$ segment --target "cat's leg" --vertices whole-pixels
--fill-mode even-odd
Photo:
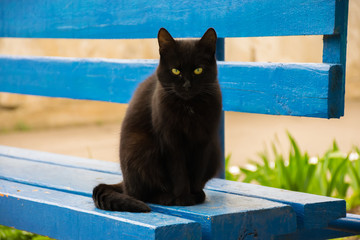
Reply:
[[[137,199],[147,202],[163,205],[174,205],[174,196],[172,193],[172,188],[169,179],[166,177],[167,173],[165,169],[158,143],[154,139],[152,135],[145,132],[140,133],[128,133],[127,137],[128,141],[122,143],[120,152],[120,156],[125,188],[125,193]],[[136,139],[136,141],[130,143],[129,139]]]
[[[206,158],[204,152],[204,148],[200,148],[200,149],[192,151],[192,159],[191,164],[188,164],[189,173],[190,181],[190,189],[196,204],[198,204],[204,202],[206,197],[204,192],[203,190],[204,184],[203,179],[206,171],[207,165],[204,161],[206,161]]]
[[[203,182],[203,186],[205,185],[207,181],[214,177],[218,174],[221,167],[221,159],[222,159],[220,147],[219,140],[220,139],[216,138],[209,144],[209,146],[206,151],[206,159],[207,165],[205,169],[205,173],[202,180]]]
[[[206,197],[203,189],[207,181],[214,177],[217,173],[220,166],[220,161],[221,157],[219,145],[217,138],[211,142],[206,146],[198,148],[198,151],[194,150],[193,153],[193,159],[192,164],[188,166],[190,172],[191,172],[190,176],[191,186],[191,193],[194,194],[196,203],[200,203],[204,202]]]
[[[143,200],[143,201],[163,205],[174,205],[175,197],[171,190],[171,187],[168,182],[160,168],[162,168],[154,163],[153,168],[149,168],[140,175],[138,170],[138,172],[128,171],[126,177],[126,193],[131,196],[135,198]]]
[[[169,178],[172,188],[171,194],[174,198],[173,205],[184,206],[188,206],[196,204],[195,196],[191,192],[189,174],[186,164],[187,160],[186,151],[183,146],[175,147],[174,146],[177,146],[176,143],[172,142],[175,145],[167,148],[169,152],[168,153],[165,161],[167,174]],[[179,152],[179,148],[183,150],[183,152]]]

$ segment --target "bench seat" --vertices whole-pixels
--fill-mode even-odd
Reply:
[[[80,239],[89,239],[90,232],[93,239],[110,239],[144,239],[250,239],[258,237],[260,239],[292,239],[296,235],[301,235],[320,230],[335,233],[327,228],[333,221],[346,216],[344,200],[325,197],[218,179],[210,180],[205,190],[207,196],[205,204],[184,207],[176,206],[165,206],[150,204],[152,212],[146,213],[110,212],[96,209],[91,198],[92,188],[101,182],[116,183],[122,179],[119,164],[115,163],[23,149],[4,146],[0,146],[0,209],[1,213],[0,224],[47,235],[59,239],[75,238]],[[349,235],[343,232],[340,236]]]

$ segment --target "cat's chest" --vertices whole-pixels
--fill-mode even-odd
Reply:
[[[208,107],[206,106],[200,106],[193,104],[181,104],[183,105],[178,105],[172,109],[172,115],[177,119],[182,120],[186,122],[187,120],[192,122],[196,120],[198,121],[201,120],[206,117],[206,109],[208,109]]]
[[[177,131],[183,132],[187,135],[192,135],[199,131],[205,123],[206,121],[206,116],[203,111],[196,106],[190,105],[183,105],[181,106],[177,106],[179,107],[173,109],[171,116],[163,116],[166,118],[162,119],[168,124],[170,128],[175,129],[177,129]],[[169,119],[171,118],[172,120]]]
[[[194,106],[190,105],[185,105],[182,107],[183,108],[179,110],[181,113],[186,115],[190,117],[195,115],[197,111],[198,112],[199,112]]]
[[[173,128],[173,127],[177,127],[180,129],[188,128],[192,126],[197,125],[198,122],[202,122],[204,118],[203,114],[198,107],[190,104],[173,104],[171,105],[163,106],[158,113],[156,117],[159,122],[163,125]]]
[[[211,106],[211,101],[204,99],[195,99],[192,101],[162,101],[159,109],[158,114],[153,115],[157,121],[163,128],[170,129],[178,131],[183,130],[186,132],[194,132],[194,129],[200,129],[204,128],[204,125],[211,125],[213,113],[216,109]]]

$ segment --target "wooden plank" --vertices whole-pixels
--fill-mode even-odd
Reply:
[[[220,156],[222,157],[221,162],[221,168],[218,172],[217,177],[224,179],[225,177],[225,114],[223,110],[222,109],[219,127],[219,140],[220,144],[221,154]],[[215,53],[217,61],[224,61],[225,59],[225,39],[223,38],[218,38],[216,42],[216,53]]]
[[[345,218],[340,218],[330,222],[328,228],[333,230],[344,231],[352,233],[358,235],[360,234],[360,215],[356,214],[352,214],[348,213]]]
[[[296,217],[292,208],[286,205],[266,200],[246,197],[212,191],[206,191],[207,198],[205,203],[200,205],[184,207],[171,207],[149,204],[154,211],[189,219],[199,222],[202,227],[202,235],[203,239],[237,239],[243,236],[254,234],[264,239],[269,238],[274,235],[290,233],[296,230]],[[0,178],[10,181],[62,191],[69,193],[85,196],[91,196],[93,187],[100,183],[115,183],[121,181],[121,175],[87,170],[83,169],[61,166],[57,164],[38,162],[0,156]]]
[[[144,213],[110,212],[96,209],[90,197],[81,196],[23,184],[0,180],[0,224],[9,226],[29,231],[59,239],[137,239],[141,240],[146,239],[201,239],[201,232],[200,225],[193,221],[154,212],[148,213]]]
[[[339,88],[330,88],[341,80],[341,67],[337,65],[315,64],[253,63],[237,63],[227,62],[223,64],[219,64],[219,78],[223,95],[223,107],[225,111],[231,111],[280,115],[284,115],[314,117],[326,118],[339,117],[334,109],[339,107],[333,104],[333,95],[329,95],[329,90],[333,91],[334,95],[344,98]]]
[[[342,69],[340,65],[326,64],[258,63],[220,62],[218,64],[220,82],[223,95],[223,110],[228,111],[234,111],[282,115],[302,116],[328,118],[339,116],[337,109],[342,108],[335,99],[344,99],[344,92],[335,87],[341,82]],[[154,60],[126,60],[92,59],[59,58],[47,57],[22,57],[0,56],[0,72],[1,80],[0,91],[7,92],[55,97],[61,97],[127,103],[131,97],[138,84],[155,70],[158,62]]]
[[[289,0],[285,1],[271,0],[255,0],[251,1],[237,0],[224,0],[220,2],[216,0],[201,1],[149,0],[142,0],[130,1],[122,0],[111,2],[102,0],[84,1],[50,0],[35,1],[21,0],[16,1],[8,0],[1,0],[0,5],[0,23],[0,37],[63,38],[155,38],[160,27],[165,27],[176,37],[200,37],[208,27],[214,27],[217,31],[219,37],[244,37],[267,36],[302,35],[316,35],[333,34],[335,30],[335,0]]]
[[[115,162],[111,162],[99,160],[92,159],[89,162],[89,159],[85,158],[71,156],[59,154],[38,151],[27,149],[13,147],[0,145],[0,156],[4,156],[6,157],[26,160],[38,162],[42,162],[49,163],[61,166],[67,166],[75,168],[85,169],[97,171],[102,172],[120,174],[120,164]]]
[[[292,232],[296,230],[296,216],[291,207],[285,208],[285,205],[280,206],[274,205],[275,202],[268,201],[264,202],[257,198],[241,197],[231,194],[222,193],[215,191],[209,191],[205,190],[206,195],[206,199],[205,203],[198,205],[186,207],[169,207],[157,205],[151,205],[152,210],[171,215],[179,216],[185,218],[193,220],[200,223],[202,227],[202,239],[231,239],[235,240],[242,239],[271,239],[275,236],[281,234],[280,232]]]
[[[206,184],[206,189],[219,191],[236,194],[243,196],[256,197],[291,205],[297,214],[298,229],[314,229],[327,227],[330,221],[346,216],[346,204],[345,200],[310,194],[297,192],[251,184],[227,181],[219,179],[213,179]]]
[[[5,57],[0,58],[1,91],[44,96],[72,98],[90,100],[98,100],[125,103],[129,102],[132,95],[138,84],[155,70],[157,64],[153,61],[140,60],[134,61],[122,60],[90,59],[60,58],[36,57]]]
[[[344,67],[346,64],[347,28],[348,28],[348,10],[349,0],[342,0],[340,1],[336,1],[336,10],[335,17],[336,27],[334,35],[325,35],[323,41],[324,41],[323,54],[323,62],[330,63],[341,63]]]
[[[122,178],[120,174],[90,171],[86,169],[82,169],[78,167],[68,167],[64,164],[56,164],[37,161],[32,161],[21,159],[0,156],[0,179],[32,185],[51,189],[60,190],[65,192],[87,196],[91,196],[93,188],[100,183],[114,184],[120,182]]]
[[[347,40],[348,16],[348,10],[349,0],[343,0],[341,1],[336,1],[336,19],[335,19],[337,27],[336,28],[336,34],[332,35],[325,35],[323,39],[323,63],[337,63],[341,64],[343,69],[341,79],[343,80],[337,84],[336,88],[341,90],[337,90],[337,92],[345,93],[346,59]],[[335,102],[332,105],[344,106],[344,99],[336,95],[333,98]],[[343,116],[344,112],[344,108],[339,108],[339,115]]]
[[[337,238],[351,236],[360,234],[360,215],[352,214],[346,214],[346,217],[337,219],[330,222],[327,228],[321,229],[314,229],[300,230],[294,233],[276,236],[275,239],[277,240],[288,239],[295,240],[299,239],[317,240],[324,239]]]
[[[340,231],[336,231],[324,228],[322,229],[309,229],[303,230],[290,234],[280,235],[275,237],[274,240],[305,240],[303,239],[310,240],[324,240],[341,238],[351,236],[355,234]]]

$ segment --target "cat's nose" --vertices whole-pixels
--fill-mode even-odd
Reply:
[[[189,90],[190,87],[191,89],[191,84],[189,80],[186,80],[184,84],[183,83],[183,88],[184,86],[185,90]]]

